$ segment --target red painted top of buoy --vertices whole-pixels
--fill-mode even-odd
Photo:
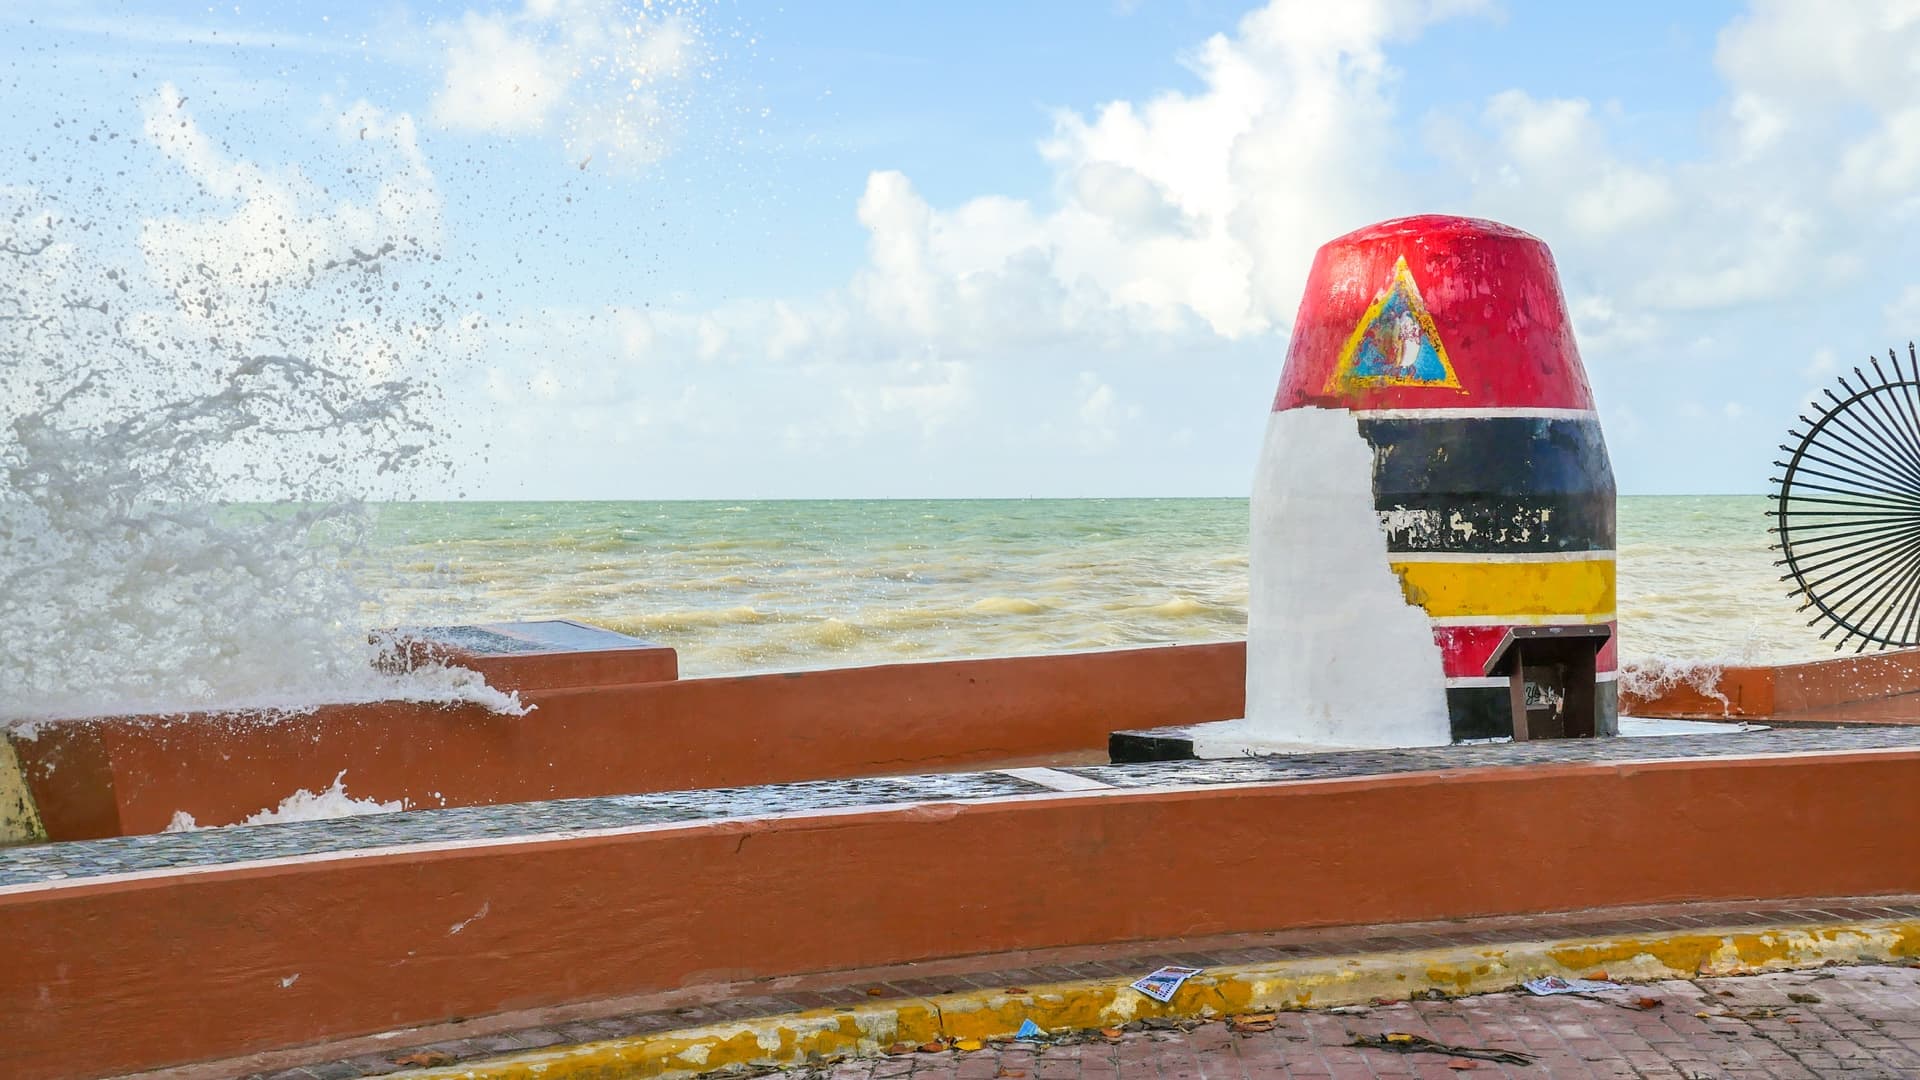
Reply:
[[[1356,409],[1592,409],[1592,400],[1550,251],[1542,241],[1520,230],[1492,221],[1443,215],[1421,215],[1374,224],[1326,243],[1316,254],[1296,321],[1274,409],[1310,406]]]

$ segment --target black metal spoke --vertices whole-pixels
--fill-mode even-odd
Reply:
[[[1865,426],[1858,418],[1851,422],[1843,416],[1845,404],[1832,412],[1817,404],[1815,408],[1821,412],[1822,419],[1817,422],[1809,422],[1813,427],[1826,429],[1823,437],[1834,447],[1859,455],[1861,460],[1876,461],[1900,475],[1904,482],[1920,484],[1920,471],[1896,456],[1879,440],[1863,436],[1855,425]],[[1816,433],[1809,433],[1808,441],[1812,441]]]
[[[1909,647],[1920,643],[1920,349],[1910,342],[1906,361],[1891,350],[1884,365],[1876,356],[1843,377],[1812,408],[1818,419],[1800,416],[1802,426],[1789,433],[1798,445],[1781,445],[1790,457],[1778,462],[1771,529],[1792,598],[1802,599],[1801,610],[1818,609],[1809,626],[1829,623],[1821,638],[1837,636],[1836,650],[1857,641],[1856,652],[1870,646]]]
[[[1849,482],[1868,481],[1867,486],[1881,485],[1893,489],[1903,489],[1905,481],[1882,470],[1869,470],[1855,464],[1836,462],[1820,456],[1804,448],[1801,453],[1803,470],[1805,461],[1810,461],[1845,472],[1853,474],[1855,479]],[[1785,468],[1787,463],[1775,460],[1773,463],[1776,467]],[[1795,449],[1782,445],[1781,449],[1793,453]]]
[[[1876,497],[1893,506],[1911,507],[1920,511],[1920,496],[1890,491],[1866,490],[1858,488],[1838,488],[1802,480],[1798,486],[1812,490],[1852,497],[1855,505],[1872,505],[1865,500]],[[1823,475],[1816,471],[1802,467],[1797,471],[1803,475]]]
[[[1858,543],[1827,548],[1817,553],[1823,556],[1838,552],[1834,557],[1796,563],[1791,573],[1782,576],[1783,581],[1797,576],[1804,579],[1818,571],[1834,565],[1859,563],[1872,560],[1886,550],[1886,546],[1902,542],[1912,536],[1920,536],[1920,522],[1913,526]]]
[[[1856,652],[1861,651],[1871,641],[1879,640],[1884,628],[1889,632],[1900,625],[1902,618],[1901,614],[1920,581],[1920,556],[1916,556],[1893,586],[1884,592],[1872,610],[1878,610],[1880,615],[1869,628]]]

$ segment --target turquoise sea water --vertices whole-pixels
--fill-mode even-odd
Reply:
[[[1067,500],[484,503],[395,504],[380,511],[375,549],[361,573],[369,626],[568,616],[677,647],[688,675],[1230,639],[1245,634],[1248,505],[1244,499]],[[1620,500],[1619,601],[1624,657],[1713,661],[1809,658],[1828,654],[1786,598],[1768,549],[1764,497],[1630,497]]]

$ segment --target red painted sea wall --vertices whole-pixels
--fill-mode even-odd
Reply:
[[[1652,716],[1734,719],[1790,718],[1796,714],[1824,712],[1859,703],[1877,701],[1905,694],[1920,693],[1920,650],[1902,650],[1777,666],[1731,666],[1712,673],[1698,684],[1684,682],[1663,688],[1655,694],[1635,693],[1622,685],[1620,711]],[[1878,712],[1870,718],[1874,723],[1901,723],[1900,716]],[[1844,714],[1814,718],[1837,723],[1848,722]],[[1907,722],[1920,723],[1920,706]]]
[[[295,790],[324,791],[338,774],[352,797],[431,807],[1015,765],[1102,755],[1110,731],[1236,718],[1245,707],[1243,642],[1046,656],[912,664],[672,681],[671,656],[629,657],[616,672],[564,657],[517,660],[490,675],[522,691],[535,710],[523,717],[399,702],[329,707],[281,720],[220,716],[113,718],[56,725],[14,743],[52,839],[75,839],[161,831],[182,810],[202,825],[230,824],[278,804]],[[1622,692],[1622,710],[1644,715],[1759,718],[1920,691],[1920,650],[1772,668],[1728,668],[1715,683],[1727,704],[1683,685],[1649,699]],[[626,681],[648,671],[667,679],[659,682]]]
[[[276,721],[237,716],[133,717],[53,724],[35,739],[16,738],[16,748],[50,838],[58,840],[159,832],[181,811],[203,826],[236,823],[302,789],[322,792],[341,772],[348,795],[420,808],[1018,765],[1103,755],[1110,731],[1234,718],[1243,712],[1244,645],[1228,643],[584,687],[545,669],[522,673],[523,699],[536,707],[524,717],[404,702],[333,706]]]
[[[1672,901],[1889,894],[1920,889],[1920,753],[1890,751],[1806,757],[1484,769],[1205,790],[1091,793],[650,828],[588,837],[485,843],[0,890],[8,973],[0,982],[0,1075],[25,1079],[117,1073],[466,1017],[694,985],[982,953],[1308,927],[1532,913]]]

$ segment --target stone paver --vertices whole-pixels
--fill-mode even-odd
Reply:
[[[285,823],[0,849],[0,887],[21,886],[115,874],[483,839],[529,838],[581,831],[733,818],[1025,795],[1058,794],[1054,789],[1001,771],[805,782],[744,788],[697,790],[414,811],[321,821]],[[1920,727],[1862,727],[1850,729],[1749,731],[1662,737],[1548,741],[1099,766],[1067,766],[1057,770],[1112,789],[1314,780],[1475,767],[1519,767],[1549,763],[1614,763],[1676,758],[1920,748]]]
[[[784,1076],[839,1080],[1027,1078],[1031,1080],[1226,1080],[1494,1077],[1643,1078],[1650,1080],[1864,1080],[1920,1077],[1920,969],[1878,966],[1649,984],[1605,995],[1608,1000],[1504,994],[1319,1013],[1279,1013],[1270,1032],[1239,1032],[1217,1021],[1185,1029],[1128,1031],[1116,1040],[999,1044],[977,1052],[916,1053],[789,1071]],[[1355,1039],[1393,1032],[1458,1046],[1519,1050],[1535,1057],[1525,1065],[1354,1047]],[[1628,1004],[1641,996],[1658,999],[1658,1006],[1643,1011]]]

